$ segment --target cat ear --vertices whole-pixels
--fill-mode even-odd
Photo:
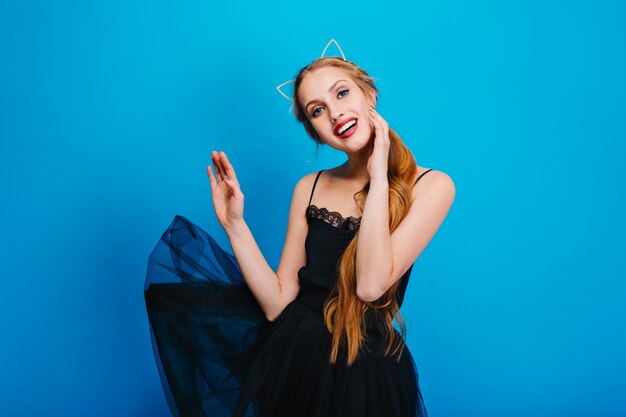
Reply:
[[[330,44],[334,42],[341,54],[344,61],[346,61],[345,55],[344,54],[341,48],[334,38],[332,38],[328,43],[324,49],[321,55],[321,57],[324,57],[324,53],[325,54],[327,49],[330,45]]]
[[[292,102],[292,103],[288,111],[288,114],[293,108],[293,102],[294,102],[293,98],[290,97],[280,90],[280,87],[284,86],[284,85],[295,81],[295,79],[291,79],[282,83],[278,86],[276,88],[280,94],[284,96],[287,99]]]
[[[334,38],[328,42],[321,55],[323,58],[330,44],[334,42],[341,54],[343,59],[346,60],[345,56],[341,48]],[[293,102],[293,99],[280,90],[280,87],[284,86],[284,85],[295,81],[295,79],[291,79],[282,83],[278,86],[276,87],[279,93],[289,100]]]
[[[292,102],[293,102],[293,99],[280,90],[280,87],[284,86],[284,85],[295,81],[295,79],[291,79],[282,83],[278,86],[276,88],[280,94],[281,94],[287,99]]]
[[[293,108],[294,102],[293,98],[284,93],[280,88],[286,84],[290,83],[295,81],[295,79],[291,79],[282,83],[276,87],[277,91],[283,96],[287,99],[293,103],[288,111],[289,113]],[[335,42],[335,44],[339,50],[344,61],[347,61],[343,52],[341,48],[334,38],[328,42],[322,53],[321,57],[323,57],[331,43]]]

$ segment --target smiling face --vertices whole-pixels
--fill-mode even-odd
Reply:
[[[348,152],[353,152],[365,147],[373,137],[374,129],[368,117],[370,104],[375,105],[375,93],[365,94],[358,86],[343,70],[330,66],[314,70],[305,76],[300,84],[298,91],[299,98],[307,118],[310,122],[323,142],[336,149]],[[355,125],[346,131],[344,127]]]

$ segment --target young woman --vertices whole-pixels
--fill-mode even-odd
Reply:
[[[455,195],[454,183],[445,172],[417,166],[414,156],[376,110],[377,90],[371,77],[354,63],[337,57],[321,57],[301,70],[295,79],[293,104],[296,117],[317,144],[322,143],[346,154],[346,162],[334,168],[308,174],[298,181],[293,192],[283,252],[276,272],[267,264],[244,220],[244,196],[234,168],[224,152],[212,152],[213,169],[207,166],[215,212],[232,245],[234,257],[219,247],[207,233],[183,217],[177,216],[151,255],[145,292],[156,358],[168,402],[175,416],[286,416],[295,417],[362,416],[410,417],[427,415],[418,383],[417,368],[405,342],[405,329],[400,310],[413,264],[432,238],[449,211]],[[394,318],[402,332],[394,327]]]

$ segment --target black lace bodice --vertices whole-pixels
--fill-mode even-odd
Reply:
[[[320,219],[329,224],[335,227],[340,228],[347,222],[347,226],[349,230],[357,230],[360,225],[361,216],[357,217],[349,216],[345,218],[338,212],[334,211],[330,211],[324,207],[320,208],[314,205],[308,205],[306,213],[307,217],[314,217]]]
[[[331,211],[324,207],[319,207],[311,203],[316,183],[323,170],[316,177],[306,211],[308,226],[308,232],[305,240],[306,264],[297,272],[301,288],[298,298],[306,305],[321,312],[324,301],[326,297],[334,287],[336,282],[338,269],[338,262],[360,226],[362,217],[349,216],[345,217],[339,212]],[[402,278],[397,292],[398,302],[401,306],[408,281],[413,265],[411,265]]]
[[[357,217],[349,216],[344,218],[341,213],[334,211],[330,211],[324,207],[319,207],[311,203],[316,184],[320,175],[324,170],[320,170],[318,173],[312,188],[310,199],[306,211],[306,217],[317,218],[339,229],[344,229],[344,224],[346,224],[346,230],[355,231],[359,228],[362,216]],[[417,183],[421,177],[433,169],[428,169],[418,177],[415,183]]]

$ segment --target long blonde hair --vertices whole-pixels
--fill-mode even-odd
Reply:
[[[326,299],[324,306],[324,321],[332,337],[332,344],[329,363],[336,364],[343,339],[347,342],[347,366],[355,362],[366,336],[365,315],[371,309],[379,328],[386,336],[388,342],[385,349],[385,355],[396,354],[398,363],[404,349],[406,333],[406,327],[399,309],[396,294],[400,281],[395,283],[375,302],[364,302],[356,296],[356,251],[359,234],[358,230],[339,261],[337,284]],[[388,164],[390,231],[395,230],[410,208],[413,180],[417,173],[416,161],[413,155],[393,129],[389,128],[390,146]],[[317,59],[307,66],[301,69],[295,78],[294,87],[294,113],[298,121],[303,124],[307,133],[316,143],[316,149],[322,141],[306,115],[298,95],[298,89],[305,76],[316,69],[329,66],[341,69],[354,81],[364,94],[378,93],[373,80],[365,71],[352,62],[336,57],[323,57]],[[358,207],[362,211],[369,188],[369,182],[353,196]],[[393,323],[394,317],[400,328],[400,338],[398,338]]]

